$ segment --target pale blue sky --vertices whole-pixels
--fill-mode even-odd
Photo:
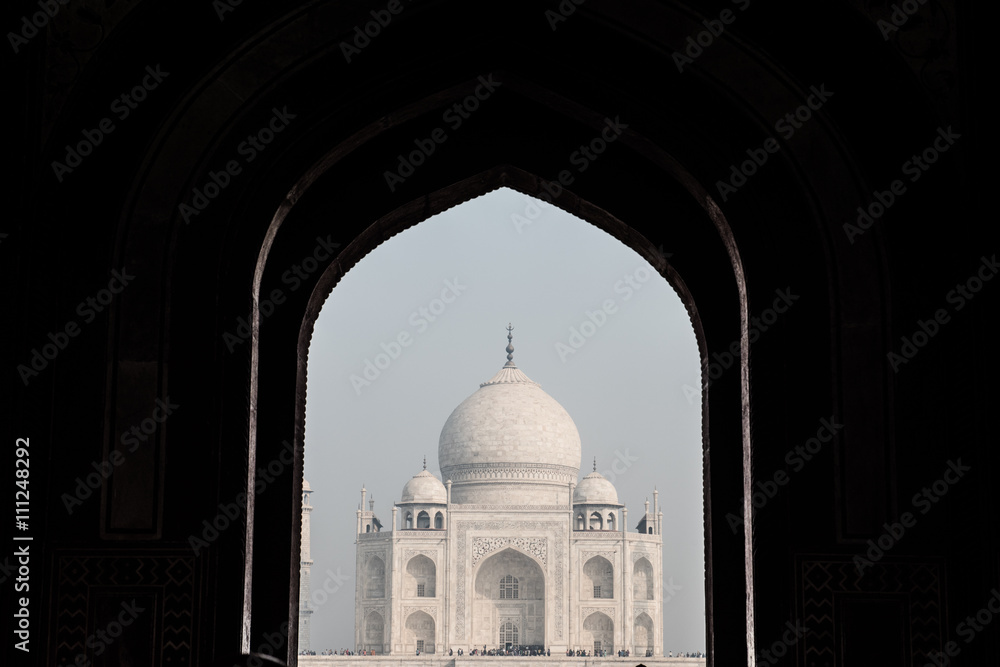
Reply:
[[[320,313],[310,348],[305,440],[305,476],[312,486],[313,625],[312,650],[353,647],[355,516],[363,483],[375,500],[375,510],[385,527],[391,522],[391,508],[406,481],[420,470],[424,454],[428,469],[440,478],[437,455],[439,433],[451,411],[505,364],[506,325],[513,323],[516,365],[570,412],[582,439],[582,478],[597,456],[597,468],[616,484],[620,501],[629,506],[631,531],[656,485],[664,513],[664,581],[674,585],[664,604],[665,650],[704,651],[704,558],[700,396],[689,389],[701,385],[694,333],[679,297],[644,259],[606,233],[561,210],[505,188],[443,212],[389,240],[356,265],[335,288]],[[402,333],[411,341],[391,360],[375,358]],[[601,327],[580,326],[609,299],[614,302]],[[369,385],[351,379],[364,377],[366,360],[385,366]],[[637,459],[618,475],[611,471],[615,457]],[[444,290],[456,295],[450,304],[435,303]],[[590,337],[570,339],[573,327]],[[428,308],[434,322],[419,312]]]

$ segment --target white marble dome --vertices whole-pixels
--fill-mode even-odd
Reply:
[[[594,471],[583,478],[574,490],[573,499],[574,504],[613,505],[619,505],[617,491],[613,484],[599,473]]]
[[[401,503],[412,503],[445,504],[447,500],[447,493],[444,484],[436,477],[425,469],[413,477],[404,485],[401,495]]]
[[[439,439],[439,462],[443,477],[457,483],[481,481],[506,483],[532,480],[543,483],[567,483],[577,478],[581,460],[581,445],[579,433],[571,417],[562,406],[525,375],[511,360],[506,365],[456,408],[445,423]]]

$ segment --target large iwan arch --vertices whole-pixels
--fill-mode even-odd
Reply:
[[[480,564],[475,576],[472,622],[472,645],[500,646],[501,625],[509,623],[517,627],[520,644],[526,646],[545,646],[546,598],[546,578],[541,566],[532,558],[517,549],[507,548],[488,557]]]

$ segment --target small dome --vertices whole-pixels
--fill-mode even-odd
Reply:
[[[617,492],[613,484],[599,473],[594,471],[583,478],[574,490],[573,503],[578,504],[619,505]]]
[[[302,488],[303,492],[310,492],[312,491],[310,486],[307,480],[303,480],[303,486]]]
[[[425,469],[413,477],[407,482],[402,491],[401,498],[401,503],[420,503],[447,504],[447,492],[443,483],[431,473]]]

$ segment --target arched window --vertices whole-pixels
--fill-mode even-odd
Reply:
[[[417,521],[417,529],[426,529],[430,528],[430,520],[429,515],[426,511],[422,511],[418,514]]]
[[[654,573],[650,561],[644,557],[640,557],[635,563],[633,567],[633,600],[654,600]]]
[[[593,512],[590,517],[590,530],[599,530],[603,529],[603,520],[601,514],[598,512]]]
[[[383,560],[379,557],[372,557],[367,564],[366,573],[366,597],[371,598],[385,598],[385,565]]]
[[[405,529],[413,529],[413,520],[412,513],[407,512],[405,517],[405,521],[404,525]]]
[[[435,529],[443,529],[444,525],[444,518],[442,512],[436,512],[434,524]]]
[[[615,530],[615,514],[612,512],[608,514],[606,528],[607,526],[607,530]]]
[[[499,595],[500,599],[518,599],[518,579],[508,574],[500,580]]]
[[[637,656],[651,656],[654,648],[654,636],[652,618],[643,611],[635,619],[633,633],[635,651]]]
[[[367,523],[365,532],[368,533],[372,532],[371,531],[371,524],[368,524]]]
[[[404,580],[404,596],[411,597],[435,597],[436,571],[436,566],[433,560],[424,555],[416,555],[407,562]]]
[[[513,621],[505,621],[500,625],[499,640],[500,647],[504,647],[508,644],[515,645],[519,645],[519,636],[518,627]]]
[[[594,556],[585,563],[583,569],[583,580],[584,590],[583,595],[585,599],[610,599],[614,597],[613,574],[613,567],[611,562],[602,556]]]
[[[384,620],[380,613],[372,611],[366,618],[365,627],[365,644],[369,650],[374,649],[381,653],[384,634]]]
[[[584,516],[581,514],[577,516],[577,530],[584,530],[586,529]]]

